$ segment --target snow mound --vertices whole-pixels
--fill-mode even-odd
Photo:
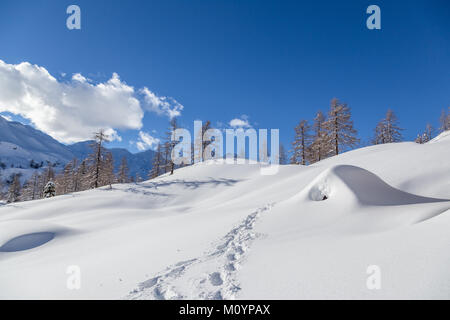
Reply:
[[[310,185],[305,188],[305,192],[310,200],[319,201],[326,200],[330,198],[346,202],[351,201],[355,201],[362,205],[385,206],[438,202],[449,201],[441,199],[429,198],[416,195],[399,190],[389,185],[376,175],[371,172],[359,167],[348,165],[339,165],[328,169],[317,177]]]
[[[443,132],[436,137],[429,141],[431,142],[428,143],[445,142],[450,142],[450,130],[448,130]]]

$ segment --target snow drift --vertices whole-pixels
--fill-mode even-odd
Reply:
[[[341,165],[328,169],[323,173],[305,189],[312,200],[319,201],[329,198],[344,199],[347,203],[350,199],[362,205],[376,205],[380,206],[387,205],[401,205],[447,201],[447,200],[428,198],[415,195],[393,188],[373,173],[359,167],[346,165]]]

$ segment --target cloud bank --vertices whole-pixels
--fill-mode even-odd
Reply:
[[[160,97],[151,91],[146,87],[145,87],[139,91],[144,97],[145,104],[144,105],[147,110],[154,112],[160,115],[166,115],[171,119],[175,117],[180,116],[182,111],[184,107],[174,99],[170,97]]]
[[[93,133],[102,127],[114,139],[119,140],[121,139],[116,130],[125,130],[130,129],[141,130],[145,110],[172,118],[180,115],[184,107],[171,97],[159,97],[147,88],[136,90],[121,80],[118,74],[114,73],[110,79],[105,82],[95,83],[78,73],[73,75],[70,81],[65,82],[57,80],[43,67],[24,62],[16,65],[6,63],[0,59],[0,112],[8,112],[19,115],[29,120],[40,130],[62,142],[71,143],[90,139]],[[140,94],[145,95],[141,99]]]

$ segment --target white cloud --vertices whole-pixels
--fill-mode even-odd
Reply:
[[[118,134],[116,130],[112,129],[107,129],[106,128],[105,133],[108,137],[108,140],[111,141],[117,141],[121,142],[122,141],[122,137]]]
[[[30,120],[39,129],[49,134],[56,139],[63,142],[75,142],[89,139],[98,128],[103,128],[111,133],[116,129],[140,129],[142,125],[143,112],[139,100],[134,97],[134,88],[122,82],[117,74],[113,74],[112,78],[105,83],[91,84],[81,74],[77,74],[72,77],[72,81],[66,82],[58,82],[45,68],[25,62],[15,65],[8,64],[0,60],[0,112],[7,111],[21,116]]]
[[[25,62],[15,65],[6,63],[0,59],[0,112],[9,112],[30,120],[38,129],[50,135],[61,142],[70,143],[91,139],[93,133],[102,127],[115,140],[122,141],[116,130],[141,129],[144,109],[166,115],[170,118],[179,116],[184,107],[171,97],[159,97],[146,88],[136,90],[121,80],[118,74],[114,73],[109,81],[94,83],[79,73],[74,74],[69,81],[58,80],[54,77],[43,67]],[[143,100],[139,93],[144,95]]]
[[[141,151],[147,150],[148,149],[152,149],[152,150],[156,149],[157,146],[160,141],[159,139],[154,137],[147,133],[142,131],[140,131],[138,140],[136,143],[137,148]]]
[[[87,78],[86,78],[79,73],[77,73],[72,76],[72,80],[77,81],[83,83],[87,82],[88,81]]]
[[[250,128],[251,126],[246,115],[242,115],[241,118],[236,118],[232,119],[229,123],[229,127],[230,126],[234,128]]]
[[[170,97],[161,96],[161,97],[158,96],[146,87],[145,87],[139,91],[144,97],[144,107],[149,111],[154,112],[159,115],[166,115],[171,119],[181,115],[181,112],[185,107],[174,99]]]

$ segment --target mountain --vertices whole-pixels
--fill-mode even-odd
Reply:
[[[0,173],[2,173],[3,180],[7,179],[14,173],[20,173],[22,176],[22,182],[30,177],[34,171],[41,169],[47,165],[47,162],[51,162],[57,171],[62,169],[66,163],[75,158],[82,160],[86,158],[90,152],[89,141],[80,142],[70,145],[65,145],[57,141],[48,135],[28,125],[25,125],[18,122],[9,121],[0,116]],[[146,177],[150,169],[154,151],[150,150],[134,154],[125,149],[117,148],[109,149],[105,148],[112,153],[116,170],[119,166],[123,156],[127,159],[131,176],[138,174],[142,177]]]
[[[127,161],[130,170],[129,171],[130,176],[135,177],[138,173],[142,178],[146,178],[151,167],[152,160],[155,153],[153,150],[149,150],[141,152],[134,154],[123,148],[106,148],[113,155],[115,170],[117,171],[120,165],[122,158],[125,157]],[[91,151],[89,146],[93,141],[84,141],[77,143],[67,146],[67,147],[77,159],[84,159],[88,156]]]
[[[275,175],[263,175],[259,164],[227,164],[222,161],[211,161],[185,167],[151,180],[136,184],[121,184],[52,198],[0,206],[0,299],[296,299],[448,299],[450,295],[450,249],[450,160],[450,135],[442,134],[431,143],[421,144],[410,142],[375,145],[340,154],[309,166],[283,164]],[[78,278],[81,284],[78,290],[68,290],[66,283],[76,283]]]
[[[8,121],[0,116],[0,161],[7,165],[21,166],[25,168],[29,166],[31,159],[37,163],[49,161],[53,163],[64,163],[70,160],[73,156],[70,150],[64,145],[60,143],[48,135],[30,126],[15,122]]]

